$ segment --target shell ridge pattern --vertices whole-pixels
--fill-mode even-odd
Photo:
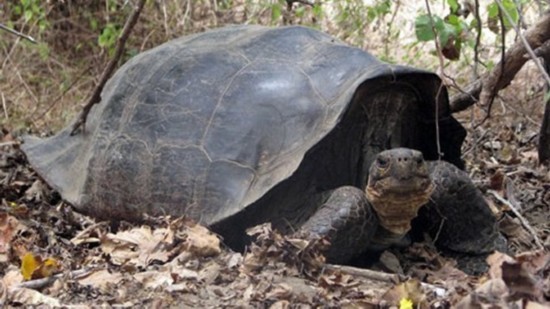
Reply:
[[[209,131],[212,124],[213,119],[214,119],[219,108],[222,103],[224,97],[231,87],[236,78],[254,62],[250,62],[242,67],[242,68],[233,75],[230,80],[227,84],[224,89],[221,93],[219,97],[215,107],[212,113],[211,114],[199,144],[204,147],[204,141]]]
[[[139,86],[135,84],[134,80],[125,79],[124,81],[130,84],[134,89],[131,95],[126,98],[126,101],[135,104],[125,104],[130,105],[123,109],[122,114],[120,118],[119,125],[116,131],[116,136],[120,136],[127,129],[128,125],[132,120],[136,113],[136,109],[143,104],[147,104],[147,102],[138,101],[142,92],[138,90]],[[154,76],[165,71],[165,67],[171,65],[173,59],[178,57],[175,56],[182,51],[176,49],[170,53],[170,54],[167,58],[167,60],[158,62],[155,68],[151,68],[151,74],[147,77],[150,79]],[[156,91],[154,93],[155,99],[153,100],[158,100]]]
[[[329,104],[328,101],[322,96],[320,91],[319,90],[314,84],[309,75],[301,66],[296,67],[301,71],[306,78],[307,78],[308,82],[311,86],[318,98],[320,98],[322,103],[326,108]]]
[[[198,145],[192,144],[182,146],[170,144],[160,142],[156,144],[155,153],[160,149],[165,148],[171,148],[184,150],[189,149],[196,149],[202,152],[209,161],[210,163],[214,162],[209,155],[202,145]]]
[[[84,151],[84,158],[86,162],[90,162],[93,156],[97,160],[95,166],[88,165],[88,174],[97,175],[92,169],[99,170],[103,169],[111,158],[106,156],[106,152],[114,147],[121,138],[136,143],[142,144],[149,154],[152,156],[150,145],[145,142],[125,134],[128,123],[131,121],[136,109],[142,102],[136,102],[142,92],[139,89],[139,81],[123,77],[122,73],[130,69],[143,58],[150,54],[147,51],[145,54],[136,56],[130,60],[126,69],[120,72],[116,72],[121,76],[117,80],[128,84],[132,89],[131,95],[118,98],[118,102],[108,102],[115,99],[112,87],[106,87],[108,92],[105,98],[102,97],[102,103],[100,108],[95,112],[96,118],[102,119],[97,123],[97,127],[93,130],[93,134],[90,136],[90,140],[97,140],[104,139],[104,147],[101,152],[89,151]],[[104,126],[103,122],[108,122],[110,118],[101,116],[105,111],[106,106],[113,103],[118,104],[122,104],[126,106],[123,110],[117,127],[112,134],[106,134],[102,129]],[[153,71],[149,77],[154,76],[157,72],[161,71],[169,61],[158,62]],[[95,181],[91,182],[92,187],[91,192],[99,192],[101,183]],[[170,53],[169,58],[173,58],[179,51],[176,49]],[[82,191],[87,191],[83,188],[91,184],[87,181],[82,182]],[[111,86],[114,80],[109,80]]]

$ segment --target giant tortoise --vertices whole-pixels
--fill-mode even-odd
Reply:
[[[85,131],[71,137],[69,127],[49,139],[26,137],[22,148],[35,170],[69,203],[81,211],[101,219],[120,220],[141,220],[144,214],[157,215],[189,216],[221,234],[229,245],[238,247],[246,241],[244,229],[266,221],[284,233],[300,231],[328,237],[332,244],[326,255],[331,261],[344,262],[369,249],[378,250],[402,242],[421,206],[421,228],[429,232],[438,231],[437,244],[444,249],[480,255],[492,251],[501,243],[495,220],[481,195],[461,169],[460,150],[466,131],[450,114],[447,92],[436,75],[426,71],[381,62],[363,50],[349,46],[321,32],[303,27],[232,26],[176,39],[133,57],[114,74],[101,93],[102,101],[92,109]]]

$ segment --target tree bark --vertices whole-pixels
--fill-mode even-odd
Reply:
[[[464,110],[476,103],[479,98],[482,91],[485,88],[495,92],[504,88],[512,81],[516,74],[529,59],[526,48],[521,40],[517,40],[508,50],[505,54],[504,61],[504,70],[501,62],[495,65],[494,69],[467,87],[464,93],[460,93],[452,97],[450,103],[452,112],[456,112]],[[531,48],[535,50],[542,46],[545,42],[550,41],[550,11],[547,11],[536,24],[525,31],[524,35]]]
[[[547,84],[546,89],[546,93],[544,97],[546,99],[545,106],[545,110],[541,127],[539,136],[538,155],[539,159],[539,163],[544,164],[550,164],[550,101],[547,94],[550,92],[550,85]],[[549,48],[547,48],[547,52],[541,55],[544,61],[544,66],[547,73],[550,74],[550,44],[547,44]]]

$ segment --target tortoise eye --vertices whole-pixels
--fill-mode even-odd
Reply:
[[[388,166],[389,162],[389,160],[385,158],[381,157],[378,157],[376,161],[377,161],[377,165],[382,168],[384,168]]]
[[[424,161],[423,157],[418,157],[417,159],[416,157],[416,162],[418,165],[422,165]]]

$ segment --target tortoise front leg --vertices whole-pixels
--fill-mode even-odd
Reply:
[[[329,197],[325,203],[303,224],[297,234],[306,234],[316,237],[326,237],[331,244],[329,248],[325,253],[325,256],[329,262],[338,263],[344,263],[364,252],[378,225],[378,220],[363,191],[355,187],[348,186],[338,188],[331,192]]]
[[[498,249],[502,249],[500,240],[501,236],[499,232],[496,220],[482,194],[471,181],[467,174],[453,165],[443,161],[428,162],[435,189],[427,206],[422,210],[423,216],[427,216],[433,236],[437,237],[436,242],[439,246],[458,252],[474,254],[489,253]]]
[[[485,261],[486,256],[496,250],[506,252],[507,248],[506,241],[499,231],[496,218],[492,213],[482,194],[471,181],[467,174],[453,165],[443,161],[428,162],[435,188],[429,203],[420,210],[418,222],[422,229],[427,229],[438,247],[444,249],[444,253],[449,254],[457,260],[459,268],[469,273],[480,273],[488,270]]]

